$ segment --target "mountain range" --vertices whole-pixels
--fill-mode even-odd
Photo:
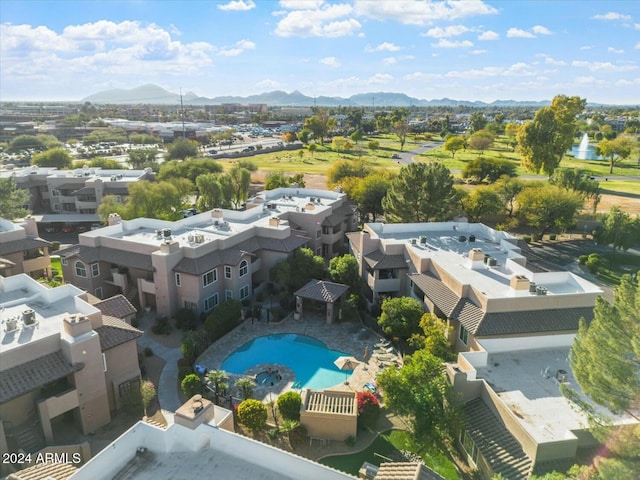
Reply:
[[[375,92],[356,94],[347,98],[322,96],[316,97],[307,96],[296,90],[290,93],[278,90],[244,97],[238,96],[221,96],[210,98],[199,96],[191,91],[182,95],[182,102],[187,105],[217,105],[225,103],[256,104],[266,104],[270,106],[312,106],[316,105],[329,107],[344,106],[374,106],[385,107],[438,106],[497,107],[530,106],[538,107],[549,105],[551,101],[527,101],[499,100],[489,103],[478,101],[468,101],[445,98],[428,100],[415,98],[402,93],[382,92]],[[130,89],[114,89],[102,91],[84,98],[80,101],[101,104],[169,104],[178,105],[181,101],[180,94],[170,92],[159,86],[152,84],[148,84]]]

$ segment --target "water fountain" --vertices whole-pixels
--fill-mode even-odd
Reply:
[[[588,158],[589,150],[589,138],[587,133],[585,133],[580,143],[576,156],[577,159],[583,159],[583,160]]]

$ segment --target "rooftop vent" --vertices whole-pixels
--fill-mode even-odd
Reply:
[[[10,317],[6,319],[5,324],[5,332],[10,332],[18,329],[18,318],[16,317]]]
[[[547,289],[546,287],[542,286],[536,286],[535,292],[536,290],[536,295],[541,296],[547,295],[548,290]]]
[[[31,309],[27,309],[22,312],[22,319],[25,326],[29,326],[35,324],[36,320],[35,312]]]
[[[462,242],[466,242],[467,238],[466,236],[461,235],[459,236],[458,237],[458,241],[462,243]]]
[[[158,230],[155,230],[156,239],[160,239],[159,240],[163,238],[163,231],[160,229],[156,229]]]
[[[410,242],[412,245],[416,245],[417,244],[417,240],[416,238],[412,238],[411,237]]]
[[[476,239],[475,235],[470,235],[468,241],[469,239],[470,244],[471,243],[476,241]]]
[[[529,288],[529,292],[532,293],[536,293],[536,283],[534,282],[530,282]]]
[[[566,382],[568,377],[568,373],[567,371],[563,369],[559,369],[556,374],[556,378],[559,383],[564,383]]]
[[[420,236],[419,239],[419,241],[421,245],[425,245],[426,244],[426,240],[427,240],[426,236]]]
[[[205,238],[203,233],[198,232],[193,235],[194,239],[194,242],[198,244],[204,243]]]
[[[162,232],[163,238],[168,239],[166,238],[171,238],[172,234],[172,233],[171,229],[162,229]]]
[[[492,267],[497,265],[497,259],[489,256],[486,263],[489,267]]]

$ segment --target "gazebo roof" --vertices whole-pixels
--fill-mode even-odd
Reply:
[[[333,303],[341,297],[349,288],[347,285],[320,280],[313,279],[297,291],[296,290],[295,295],[306,299],[319,301],[327,303]]]

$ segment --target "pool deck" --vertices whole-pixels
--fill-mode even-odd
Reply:
[[[374,381],[379,371],[394,362],[401,364],[402,360],[397,354],[374,347],[381,339],[377,334],[355,322],[343,322],[327,325],[323,315],[311,312],[306,313],[301,321],[288,318],[279,322],[268,322],[248,319],[227,335],[213,344],[198,358],[197,362],[210,370],[218,370],[227,356],[247,342],[259,337],[273,334],[290,333],[310,336],[323,342],[328,348],[353,355],[360,363],[348,378],[348,383],[342,382],[327,389],[341,391],[363,391],[365,384]],[[283,377],[281,381],[272,386],[256,387],[252,397],[264,401],[271,394],[277,396],[295,387],[295,377],[292,372],[281,365],[259,364],[245,372],[250,376],[270,368],[279,369]],[[240,375],[229,374],[231,385]],[[368,361],[364,363],[365,349],[368,353]],[[237,394],[232,386],[230,393]],[[292,364],[297,359],[291,359]]]

